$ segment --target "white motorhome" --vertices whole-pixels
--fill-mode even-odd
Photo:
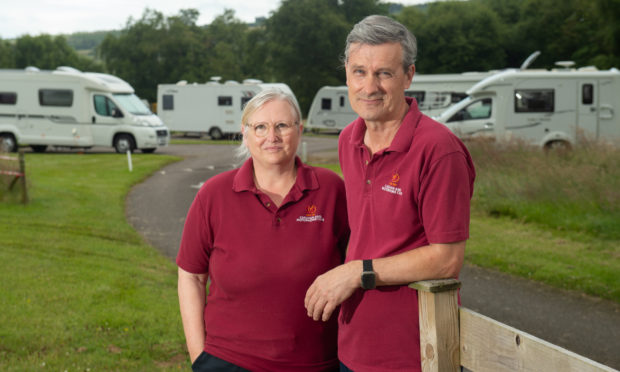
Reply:
[[[613,141],[620,139],[620,117],[614,113],[620,111],[620,72],[616,69],[601,71],[591,67],[581,69],[527,70],[509,70],[487,78],[474,86],[468,91],[469,97],[448,109],[435,119],[447,126],[460,137],[466,139],[472,137],[489,137],[500,141],[518,139],[547,149],[560,146],[569,147],[582,138],[593,140],[603,139]],[[562,63],[566,67],[571,63]]]
[[[171,130],[181,132],[207,134],[214,139],[220,139],[224,137],[240,133],[242,111],[245,104],[255,95],[262,90],[270,88],[277,88],[295,96],[287,84],[279,83],[267,83],[254,79],[246,79],[241,83],[234,81],[228,81],[224,83],[219,83],[219,77],[216,77],[204,84],[193,83],[188,85],[185,80],[174,84],[158,84],[157,109],[158,114]]]
[[[411,85],[405,92],[406,96],[415,98],[421,111],[430,116],[438,114],[444,110],[467,96],[465,92],[475,84],[495,72],[470,72],[459,74],[431,74],[427,75],[415,74]],[[353,110],[350,105],[347,86],[324,86],[318,91],[313,100],[307,117],[306,128],[311,129],[336,129],[341,130],[348,124],[357,118],[357,114]]]
[[[0,70],[0,139],[7,151],[16,151],[19,145],[30,145],[34,151],[43,152],[49,146],[79,148],[89,148],[95,146],[113,146],[118,153],[139,149],[147,154],[169,143],[169,132],[160,119],[149,110],[134,93],[133,89],[128,83],[117,77],[103,73],[82,72],[70,67],[60,67],[53,71],[42,71],[32,66],[23,70]]]

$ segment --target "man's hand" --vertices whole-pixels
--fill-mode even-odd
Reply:
[[[362,261],[356,260],[339,266],[317,277],[307,291],[305,299],[305,305],[309,317],[311,317],[316,321],[320,320],[327,321],[338,306],[353,294],[356,289],[360,287],[360,283],[362,270]]]

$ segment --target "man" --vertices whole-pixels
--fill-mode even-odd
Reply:
[[[410,86],[415,72],[414,64],[417,48],[414,36],[401,24],[387,17],[369,16],[354,26],[348,37],[345,52],[345,66],[350,103],[360,117],[344,129],[339,138],[339,158],[345,180],[351,236],[345,263],[318,277],[307,291],[305,304],[309,317],[326,322],[340,304],[339,327],[339,356],[342,371],[420,371],[420,355],[417,292],[407,287],[408,283],[421,280],[457,277],[462,266],[466,240],[469,236],[469,211],[475,174],[472,160],[465,146],[444,126],[421,114],[414,99],[404,97],[404,90]]]

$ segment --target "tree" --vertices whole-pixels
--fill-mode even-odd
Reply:
[[[27,35],[20,37],[15,41],[14,54],[14,63],[16,68],[24,68],[30,66],[35,66],[41,69],[55,69],[59,66],[70,66],[80,70],[97,71],[102,71],[102,66],[89,58],[78,55],[76,51],[68,45],[66,38],[62,36],[55,37],[45,34],[35,37]]]
[[[167,18],[161,13],[147,8],[140,19],[135,22],[131,17],[127,22],[125,29],[117,36],[107,35],[98,50],[100,55],[105,62],[108,71],[128,81],[134,88],[139,96],[151,101],[156,100],[156,87],[158,83],[167,83],[182,80],[198,81],[202,80],[207,51],[204,45],[204,30],[195,24],[199,14],[195,9],[180,10],[179,15]]]
[[[424,74],[435,73],[458,73],[468,71],[485,71],[505,67],[505,54],[498,36],[501,32],[500,23],[497,15],[488,8],[477,2],[448,1],[429,4],[428,11],[421,16],[419,12],[409,11],[401,13],[398,19],[416,35],[418,42],[418,54],[417,71]]]
[[[242,80],[248,77],[245,73],[243,63],[246,59],[248,26],[236,18],[233,10],[228,9],[221,15],[216,17],[212,23],[206,29],[206,45],[209,50],[209,58],[206,67],[209,74],[220,76],[226,80]]]
[[[269,62],[275,79],[288,84],[293,89],[304,112],[308,110],[312,100],[319,88],[325,85],[342,85],[345,81],[344,71],[339,57],[342,55],[347,35],[354,23],[371,14],[385,12],[388,7],[380,5],[377,0],[284,0],[279,8],[266,22],[266,31],[270,58]]]
[[[15,68],[14,51],[14,47],[12,43],[8,41],[0,39],[0,68]]]

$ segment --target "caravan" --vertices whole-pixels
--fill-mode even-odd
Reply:
[[[498,140],[518,139],[547,149],[555,147],[570,147],[580,139],[620,141],[620,117],[615,113],[620,111],[620,72],[616,69],[600,71],[592,67],[577,69],[569,69],[570,63],[562,63],[563,69],[550,70],[509,70],[487,78],[468,90],[469,97],[448,109],[435,119],[447,126],[460,137],[466,139],[472,137],[488,137]]]
[[[228,135],[237,135],[240,131],[241,115],[245,104],[255,95],[262,90],[270,88],[278,88],[294,96],[288,85],[281,83],[264,83],[259,80],[247,79],[242,82],[228,81],[224,83],[219,83],[219,77],[214,77],[211,81],[204,84],[187,84],[186,80],[174,84],[159,84],[157,95],[157,112],[172,131],[207,134],[214,139],[220,139]]]
[[[19,145],[30,145],[34,151],[43,152],[49,146],[79,148],[89,148],[93,146],[113,146],[118,153],[138,149],[147,153],[155,151],[158,147],[167,145],[169,141],[169,132],[160,119],[149,110],[134,93],[133,88],[126,82],[115,76],[100,73],[82,72],[70,67],[60,67],[53,71],[42,71],[36,68],[30,67],[23,70],[0,70],[0,137],[3,147],[9,151],[16,151]]]
[[[495,72],[469,72],[460,74],[444,74],[414,75],[411,86],[405,92],[406,96],[415,98],[421,111],[430,116],[438,114],[467,96],[465,92],[475,84]],[[334,129],[341,130],[348,124],[357,118],[357,114],[353,110],[350,105],[347,86],[324,86],[318,91],[313,100],[307,118],[306,129]]]

